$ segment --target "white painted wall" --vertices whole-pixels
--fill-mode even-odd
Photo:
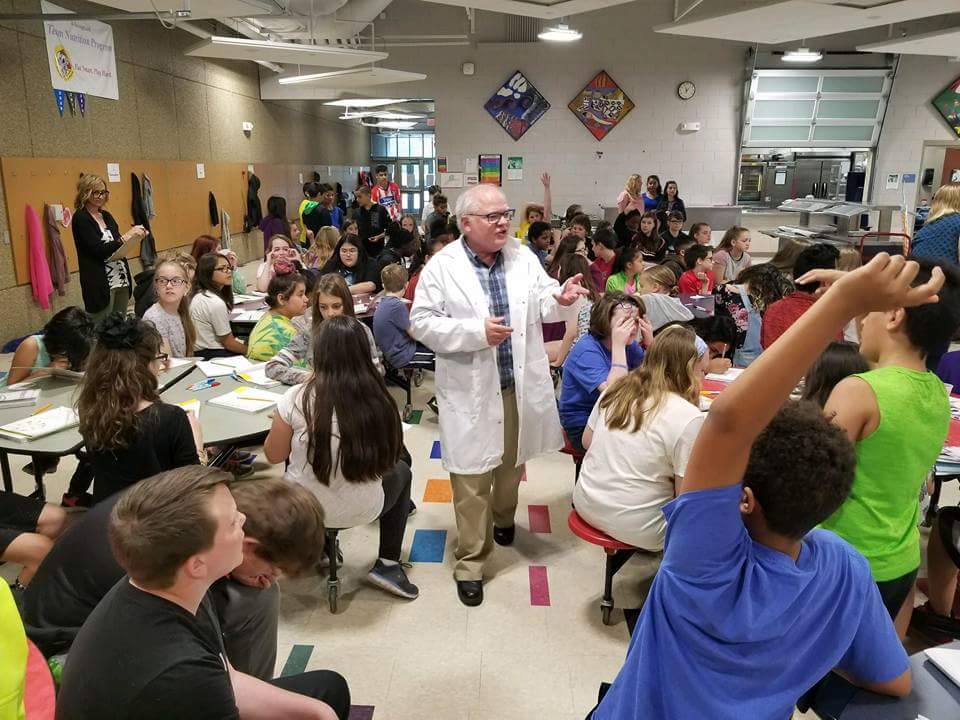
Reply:
[[[451,170],[461,169],[465,158],[482,153],[499,153],[524,157],[524,181],[503,183],[510,204],[517,207],[542,197],[539,175],[546,170],[553,175],[554,212],[562,213],[568,204],[580,202],[589,213],[602,204],[612,205],[630,173],[657,173],[663,181],[675,179],[687,204],[732,204],[734,197],[745,51],[744,44],[657,35],[649,27],[669,20],[672,7],[634,4],[576,16],[570,23],[585,34],[583,40],[566,46],[545,43],[481,44],[477,47],[391,48],[386,67],[427,72],[428,80],[383,87],[380,92],[408,97],[432,97],[437,101],[437,153],[447,157]],[[551,109],[517,143],[482,109],[486,99],[518,68],[551,103]],[[597,141],[566,106],[599,70],[607,70],[637,106],[603,141]],[[466,32],[464,15],[450,16],[445,7],[436,20],[412,15],[428,7],[398,0],[388,9],[388,19],[378,24],[378,33]],[[694,99],[685,103],[676,97],[676,87],[682,80],[693,80],[698,88]],[[677,127],[683,121],[700,121],[702,129],[696,134],[681,134]],[[464,78],[459,68],[466,59],[476,63],[476,75]],[[487,15],[487,22],[497,22],[496,17]]]
[[[924,141],[951,141],[960,147],[960,142],[931,104],[931,100],[960,75],[960,64],[947,62],[944,58],[906,55],[901,57],[879,143],[871,196],[874,202],[900,205],[902,196],[901,189],[885,190],[886,175],[893,173],[916,173],[919,183]],[[908,208],[912,210],[916,204],[917,184],[905,185],[900,185],[905,194]]]

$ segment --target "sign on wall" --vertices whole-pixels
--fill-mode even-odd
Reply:
[[[933,99],[932,103],[937,111],[944,119],[955,135],[960,136],[960,76],[946,88],[937,96]]]
[[[605,71],[600,71],[567,106],[571,110],[597,140],[602,140],[634,107],[634,103]]]
[[[479,180],[480,184],[490,184],[500,186],[502,183],[502,155],[498,154],[481,154],[478,159],[479,169]]]
[[[115,100],[119,98],[114,45],[112,28],[105,23],[87,20],[43,22],[52,87],[56,90],[88,94]],[[42,6],[43,13],[68,13],[72,12],[44,0]]]
[[[550,104],[537,89],[520,71],[515,71],[483,106],[494,119],[515,141],[524,135],[550,108]]]

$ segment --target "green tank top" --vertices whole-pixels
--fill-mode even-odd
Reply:
[[[856,547],[868,560],[875,580],[881,582],[895,579],[915,570],[920,564],[918,521],[920,489],[940,452],[947,435],[951,416],[949,402],[944,385],[935,374],[891,366],[855,375],[872,387],[880,412],[880,424],[873,433],[856,444],[857,463],[854,483],[848,500],[821,526],[835,532]]]

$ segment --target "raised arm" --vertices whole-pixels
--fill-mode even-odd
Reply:
[[[911,284],[919,269],[917,263],[880,253],[866,265],[842,277],[735,381],[713,402],[706,421],[693,449],[681,492],[733,485],[742,480],[753,442],[776,413],[805,372],[840,329],[853,317],[863,313],[918,305],[937,301],[936,293],[945,280],[938,267],[929,282],[913,288]],[[830,276],[813,270],[797,282],[820,282]]]
[[[549,173],[543,173],[541,176],[541,182],[544,187],[544,196],[543,205],[544,209],[543,218],[545,222],[550,223],[552,218],[552,206],[551,183],[551,177]]]

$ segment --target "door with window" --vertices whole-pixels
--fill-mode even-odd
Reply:
[[[419,218],[424,204],[429,198],[427,188],[436,183],[436,165],[433,133],[399,133],[391,135],[373,133],[371,137],[372,165],[383,164],[387,166],[392,178],[400,186],[402,211],[413,215]]]

